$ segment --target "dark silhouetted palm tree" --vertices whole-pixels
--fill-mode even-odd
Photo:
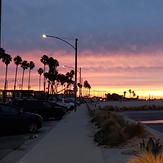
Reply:
[[[23,70],[22,79],[21,90],[23,90],[23,87],[24,75],[25,70],[28,69],[29,65],[29,64],[25,59],[23,62],[22,60],[21,66]]]
[[[59,62],[55,59],[52,57],[51,56],[48,60],[49,71],[47,72],[49,73],[48,80],[49,81],[48,84],[49,84],[48,89],[51,84],[51,91],[53,94],[54,90],[54,85],[56,89],[55,81],[57,81],[57,77],[58,73],[57,68],[59,66]],[[48,91],[49,93],[49,90]]]
[[[30,90],[30,79],[31,71],[35,66],[34,62],[32,61],[30,61],[29,64],[29,72],[28,85],[28,90]]]
[[[20,56],[16,56],[14,59],[14,62],[16,66],[15,78],[14,85],[14,91],[16,89],[16,85],[17,77],[18,66],[21,65],[22,61],[22,58]]]
[[[132,90],[130,89],[129,88],[130,98],[131,96]]]
[[[0,47],[0,59],[2,59],[3,58],[5,54],[5,50],[4,49]]]
[[[91,85],[88,83],[87,87],[89,90],[89,97],[90,95]]]
[[[49,75],[50,76],[48,72],[46,72],[45,71],[44,76],[48,83],[48,88],[47,92],[49,95],[49,88],[50,84],[49,77],[50,79]]]
[[[74,84],[74,81],[72,80],[75,73],[74,70],[70,70],[72,71],[66,73],[67,81],[66,80],[67,84],[67,88],[72,84]]]
[[[90,92],[91,86],[88,82],[87,80],[85,81],[84,82],[84,88],[89,90],[89,95],[90,97]]]
[[[36,71],[38,71],[39,77],[39,90],[40,92],[41,82],[41,75],[43,74],[43,70],[44,69],[40,68]]]
[[[4,90],[6,90],[7,86],[7,78],[8,66],[12,60],[12,57],[8,54],[4,54],[2,57],[2,62],[5,63],[6,67],[5,78]]]
[[[57,78],[58,84],[59,86],[59,82],[62,87],[62,90],[58,91],[60,92],[65,91],[67,87],[65,87],[65,83],[67,82],[67,78],[66,75],[62,74],[58,74]]]
[[[125,90],[123,93],[125,98],[127,92]]]
[[[135,91],[132,91],[133,97],[137,96],[136,95]]]
[[[49,59],[47,55],[43,55],[40,60],[44,65],[44,72],[43,72],[45,75],[45,67],[48,63],[48,61]],[[46,77],[44,75],[44,91],[45,93],[46,81]]]
[[[82,95],[82,85],[83,84],[79,83],[77,85],[79,88],[79,97],[83,96]]]
[[[80,83],[79,83],[76,85],[80,88],[82,88],[82,84]]]
[[[49,72],[50,74],[54,74],[56,71],[56,67],[59,66],[59,62],[55,59],[52,57],[51,56],[48,60]]]

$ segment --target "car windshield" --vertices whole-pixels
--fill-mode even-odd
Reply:
[[[1,112],[4,113],[11,113],[18,114],[19,112],[20,111],[16,108],[8,105],[1,105],[0,108],[1,108]]]
[[[64,100],[65,103],[69,103],[69,100],[65,99]]]
[[[44,101],[43,104],[44,102],[44,106],[49,108],[52,107],[52,104],[49,102]]]

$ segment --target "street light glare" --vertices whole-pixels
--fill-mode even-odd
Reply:
[[[45,38],[47,37],[46,34],[43,34],[42,37]]]

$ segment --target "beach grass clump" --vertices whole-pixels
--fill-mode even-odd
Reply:
[[[140,137],[145,136],[146,132],[146,131],[142,123],[138,122],[130,122],[129,124],[124,127],[123,131],[126,135],[126,137],[130,139],[134,137],[142,138]]]
[[[114,111],[115,109],[115,107],[113,106],[108,105],[110,106],[104,106],[103,109],[111,111]]]
[[[106,109],[106,110],[119,112],[128,111],[141,111],[156,110],[163,110],[163,106],[149,105],[145,105],[141,106],[127,106],[129,107],[123,106],[120,107],[116,106],[106,106],[103,108],[101,109]]]
[[[156,105],[155,110],[163,110],[163,106],[157,106]]]
[[[150,110],[163,109],[163,107],[161,106],[149,105],[151,106],[145,105],[144,106],[124,107],[120,108],[111,106],[105,107],[100,107],[100,109],[94,109],[91,115],[91,120],[90,122],[96,126],[96,130],[94,134],[94,140],[98,145],[114,147],[126,145],[127,143],[131,143],[129,144],[132,145],[131,142],[136,139],[146,138],[150,136],[152,136],[144,127],[144,126],[141,122],[127,121],[127,120],[123,118],[124,117],[117,112],[122,111],[134,111],[139,110],[137,111]],[[89,107],[88,111],[92,109],[90,108]]]
[[[124,134],[123,129],[121,125],[118,124],[116,125],[111,126],[110,131],[111,131],[109,135],[108,136],[108,140],[109,140],[107,145],[111,146],[109,147],[114,147],[119,146],[125,143],[126,143],[127,139],[126,140],[126,135]]]
[[[96,112],[95,115],[91,120],[92,123],[95,123],[95,126],[99,127],[97,128],[101,127],[101,124],[107,119],[108,119],[110,112],[106,110],[102,110],[101,112],[100,110]]]
[[[154,110],[152,109],[154,108],[149,105],[145,105],[143,106],[139,106],[139,110]]]
[[[120,111],[123,111],[121,112],[126,111],[127,111],[131,109],[131,108],[125,106],[121,106],[123,107],[120,107]]]
[[[111,115],[110,118],[112,118],[115,122],[116,120],[116,124],[117,122],[120,126],[124,126],[127,125],[128,121],[127,123],[127,120],[124,119],[123,116],[113,113],[109,114]]]
[[[91,123],[94,123],[98,130],[95,132],[94,137],[94,141],[99,145],[103,145],[112,147],[121,145],[126,144],[127,141],[135,137],[142,138],[144,134],[145,136],[146,131],[141,123],[131,122],[129,122],[122,117],[122,116],[112,112],[105,110],[107,109],[103,109],[95,113],[95,116],[91,119]]]
[[[99,146],[104,145],[106,145],[112,147],[118,146],[123,143],[126,142],[125,135],[123,133],[122,129],[120,125],[116,124],[116,122],[111,120],[108,120],[104,123],[106,124],[103,124],[102,128],[99,129],[94,135],[94,141],[98,143]]]

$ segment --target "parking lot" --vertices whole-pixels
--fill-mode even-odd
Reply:
[[[57,120],[51,119],[50,119],[46,121],[43,121],[43,127],[36,132],[37,133],[32,134],[14,133],[7,134],[1,135],[0,136],[0,160],[3,160],[4,157],[8,157],[8,162],[17,162],[12,160],[15,159],[17,159],[23,155],[29,150],[44,137],[47,133],[51,131],[51,129],[57,125],[60,121],[55,121]],[[64,116],[63,118],[61,121],[64,120]],[[14,158],[13,156],[14,154]]]

